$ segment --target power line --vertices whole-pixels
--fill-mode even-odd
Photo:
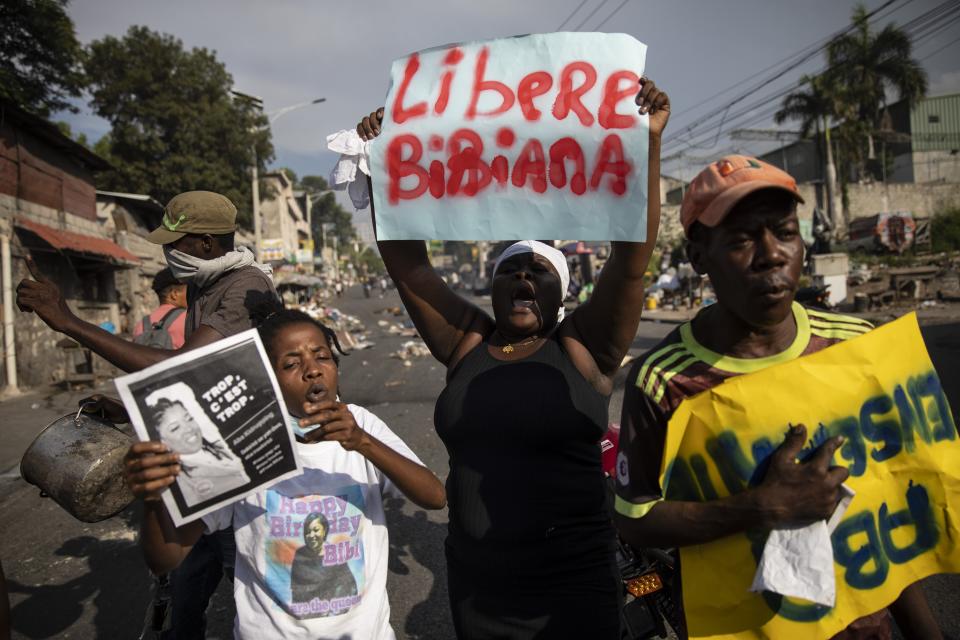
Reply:
[[[921,61],[925,60],[935,55],[943,50],[960,41],[960,36],[933,51],[919,60]]]
[[[960,3],[949,11],[945,12],[939,17],[936,22],[929,22],[932,26],[929,31],[921,36],[912,39],[912,45],[917,46],[923,42],[931,39],[948,29],[960,19]]]
[[[771,84],[809,60],[826,48],[827,43],[804,53],[796,60],[759,83],[749,90],[730,101],[725,107],[720,109],[724,111],[744,100],[764,87]],[[681,135],[704,125],[702,120],[694,123],[664,140],[664,146]],[[899,0],[887,0],[884,4],[866,15],[868,19]],[[856,27],[853,23],[832,36],[829,40],[847,34]]]
[[[732,125],[733,121],[744,116],[749,116],[751,111],[772,100],[777,100],[801,85],[797,84],[776,92],[761,99],[731,115],[729,111],[732,106],[752,94],[759,88],[784,75],[790,69],[785,69],[772,78],[766,80],[728,104],[707,117],[692,124],[665,140],[665,151],[669,151],[667,144],[681,144],[689,148],[702,146],[707,139],[714,138],[710,146],[716,145],[725,123]],[[904,30],[912,29],[911,38],[916,40],[928,35],[930,31],[945,28],[942,19],[956,11],[960,2],[948,1],[908,22],[904,26]],[[891,4],[889,2],[874,11],[874,15]],[[778,109],[775,104],[771,109],[767,109],[771,115]],[[721,115],[721,123],[709,124]],[[839,34],[849,32],[855,25],[851,25]],[[824,67],[818,73],[826,72],[831,67]],[[696,130],[708,127],[704,132],[698,134]],[[951,23],[957,18],[950,19]],[[716,134],[712,133],[716,129]]]
[[[558,31],[563,28],[578,11],[586,4],[588,0],[582,0],[577,6],[563,21],[554,31]]]
[[[623,0],[621,4],[616,7],[606,18],[593,28],[593,31],[598,31],[602,27],[620,11],[630,0]]]
[[[574,29],[574,31],[579,31],[584,25],[588,21],[596,14],[598,10],[604,6],[609,0],[601,0],[600,4],[597,5],[587,16],[584,20],[579,23]]]
[[[809,59],[811,53],[815,53],[824,49],[835,38],[848,32],[852,28],[851,24],[845,29],[826,36],[814,42],[791,55],[762,69],[739,82],[725,89],[674,115],[674,118],[681,116],[707,103],[720,96],[730,92],[749,81],[763,74],[784,64],[791,64],[798,59]],[[880,14],[893,3],[888,2],[874,12],[876,19],[880,19]],[[899,7],[894,8],[888,13],[892,14],[909,4],[914,0],[907,0]]]

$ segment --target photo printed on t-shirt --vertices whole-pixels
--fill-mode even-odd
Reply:
[[[347,486],[333,495],[286,496],[269,489],[266,498],[268,528],[266,540],[266,585],[274,599],[294,617],[301,619],[342,615],[358,605],[364,595],[364,553],[362,535],[364,498],[360,486]]]

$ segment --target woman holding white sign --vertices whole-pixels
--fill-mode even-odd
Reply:
[[[447,367],[447,385],[437,402],[434,424],[450,455],[449,495],[450,523],[446,548],[451,605],[458,638],[521,638],[548,637],[619,638],[620,583],[614,559],[614,531],[606,508],[598,442],[607,427],[607,412],[614,377],[637,331],[644,296],[643,277],[653,249],[659,223],[660,140],[670,112],[668,96],[644,77],[635,101],[641,116],[649,116],[647,243],[612,241],[612,251],[590,300],[564,319],[562,300],[569,278],[565,258],[554,248],[536,241],[517,242],[506,250],[495,265],[491,293],[494,318],[450,290],[431,266],[423,241],[379,241],[378,247],[413,322],[434,356]],[[361,120],[357,132],[367,141],[380,133],[382,109]]]

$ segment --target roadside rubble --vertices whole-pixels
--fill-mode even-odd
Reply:
[[[339,309],[315,304],[299,306],[299,309],[314,319],[321,322],[334,330],[341,345],[347,351],[363,350],[372,347],[376,344],[368,340],[368,333],[364,324],[355,316],[343,313]]]
[[[411,358],[430,356],[430,351],[421,339],[404,342],[399,349],[391,354],[391,357],[400,359],[406,367],[412,366]]]
[[[401,321],[391,321],[384,319],[378,320],[377,324],[381,329],[385,330],[387,334],[405,337],[417,337],[418,334],[412,322],[408,318]],[[406,318],[406,313],[402,306],[394,306],[390,307],[385,307],[373,312],[376,314],[381,315],[385,314],[399,318]]]
[[[894,265],[852,263],[848,276],[848,300],[852,298],[855,311],[874,310],[893,305],[910,304],[923,308],[928,308],[960,302],[960,255],[937,254],[905,260]]]

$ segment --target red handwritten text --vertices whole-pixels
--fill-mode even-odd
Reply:
[[[569,187],[570,192],[577,196],[606,189],[615,196],[622,197],[627,194],[627,178],[633,169],[633,162],[626,156],[620,136],[611,132],[601,142],[588,180],[585,154],[579,143],[570,136],[554,141],[547,150],[541,141],[535,138],[527,140],[510,167],[510,160],[503,154],[495,155],[489,162],[484,159],[484,144],[480,135],[471,129],[461,128],[454,132],[446,142],[446,161],[434,158],[424,167],[424,146],[419,137],[412,134],[400,134],[392,138],[387,147],[386,158],[389,181],[387,191],[388,200],[392,204],[419,198],[429,192],[434,199],[446,197],[474,197],[490,188],[506,189],[510,186],[542,194],[551,186],[558,191]],[[497,147],[511,148],[515,141],[515,133],[506,127],[497,132]],[[437,135],[430,135],[427,145],[431,151],[437,151],[443,146]]]

